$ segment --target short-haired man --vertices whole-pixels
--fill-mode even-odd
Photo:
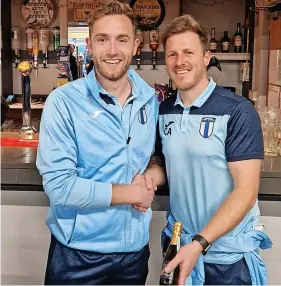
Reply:
[[[171,272],[178,264],[180,267],[179,284],[208,285],[242,284],[266,285],[266,266],[256,251],[259,247],[266,248],[271,246],[270,239],[261,231],[256,230],[260,215],[257,200],[261,161],[264,155],[261,125],[258,115],[250,101],[216,85],[214,81],[206,76],[206,71],[211,55],[209,51],[209,35],[206,29],[188,14],[177,18],[167,27],[163,35],[167,72],[178,90],[177,95],[166,100],[159,107],[159,140],[156,145],[156,154],[164,158],[170,191],[170,206],[167,217],[168,222],[162,234],[164,252],[169,243],[173,224],[177,220],[183,224],[182,247],[175,258],[165,268],[165,272]]]
[[[90,21],[90,39],[88,48],[93,56],[94,68],[86,78],[79,79],[54,90],[48,98],[43,112],[40,129],[40,143],[38,151],[37,166],[43,178],[44,189],[50,200],[50,205],[47,223],[52,235],[44,284],[61,285],[77,284],[84,285],[140,285],[145,283],[148,272],[149,249],[148,244],[151,215],[150,207],[158,181],[152,182],[151,175],[157,167],[152,165],[145,175],[141,176],[146,169],[154,148],[158,110],[158,105],[153,89],[144,82],[129,66],[138,46],[138,41],[135,36],[136,26],[134,15],[129,5],[113,1],[96,11]]]

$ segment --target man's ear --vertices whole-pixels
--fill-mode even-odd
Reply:
[[[86,42],[88,50],[88,54],[91,55],[92,55],[92,47],[91,42],[89,36],[87,39],[86,37]]]
[[[204,63],[206,67],[208,66],[211,58],[211,53],[212,52],[208,51],[206,53],[205,51],[204,58]]]
[[[140,41],[137,37],[134,42],[134,45],[133,56],[135,56],[137,52],[138,47],[140,43]]]

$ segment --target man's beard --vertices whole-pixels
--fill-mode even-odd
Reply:
[[[98,73],[104,78],[111,81],[117,81],[119,80],[125,75],[129,68],[131,64],[132,59],[132,55],[130,58],[128,58],[126,62],[124,67],[115,71],[112,72],[107,70],[107,69],[102,68],[101,66],[95,58],[93,58],[94,66]]]
[[[177,80],[174,81],[175,85],[178,90],[185,91],[192,89],[204,78],[204,71],[202,70],[200,70],[198,74],[197,72],[193,77],[193,80],[191,81],[187,81],[185,82],[184,80],[180,81],[177,84]]]

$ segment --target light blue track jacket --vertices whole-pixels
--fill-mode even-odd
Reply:
[[[105,253],[138,251],[149,242],[149,226],[151,218],[151,209],[144,213],[136,210],[130,205],[124,205],[110,206],[112,197],[112,184],[130,184],[137,173],[143,173],[147,166],[151,155],[154,149],[156,128],[158,113],[158,105],[154,90],[133,70],[129,68],[129,78],[132,88],[131,102],[122,107],[114,96],[106,93],[97,82],[94,70],[86,77],[67,84],[53,91],[47,99],[41,120],[39,144],[37,159],[37,167],[43,178],[43,186],[50,202],[50,207],[46,222],[52,233],[61,243],[72,248]],[[130,136],[130,143],[126,142]],[[130,103],[131,107],[127,108]]]

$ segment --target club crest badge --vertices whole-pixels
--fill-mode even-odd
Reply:
[[[216,118],[210,117],[203,117],[201,120],[199,131],[200,135],[205,138],[209,138],[212,135],[214,127],[214,124],[216,120]]]
[[[138,115],[138,119],[140,123],[144,125],[147,121],[147,115],[145,105],[141,107],[139,112]]]

